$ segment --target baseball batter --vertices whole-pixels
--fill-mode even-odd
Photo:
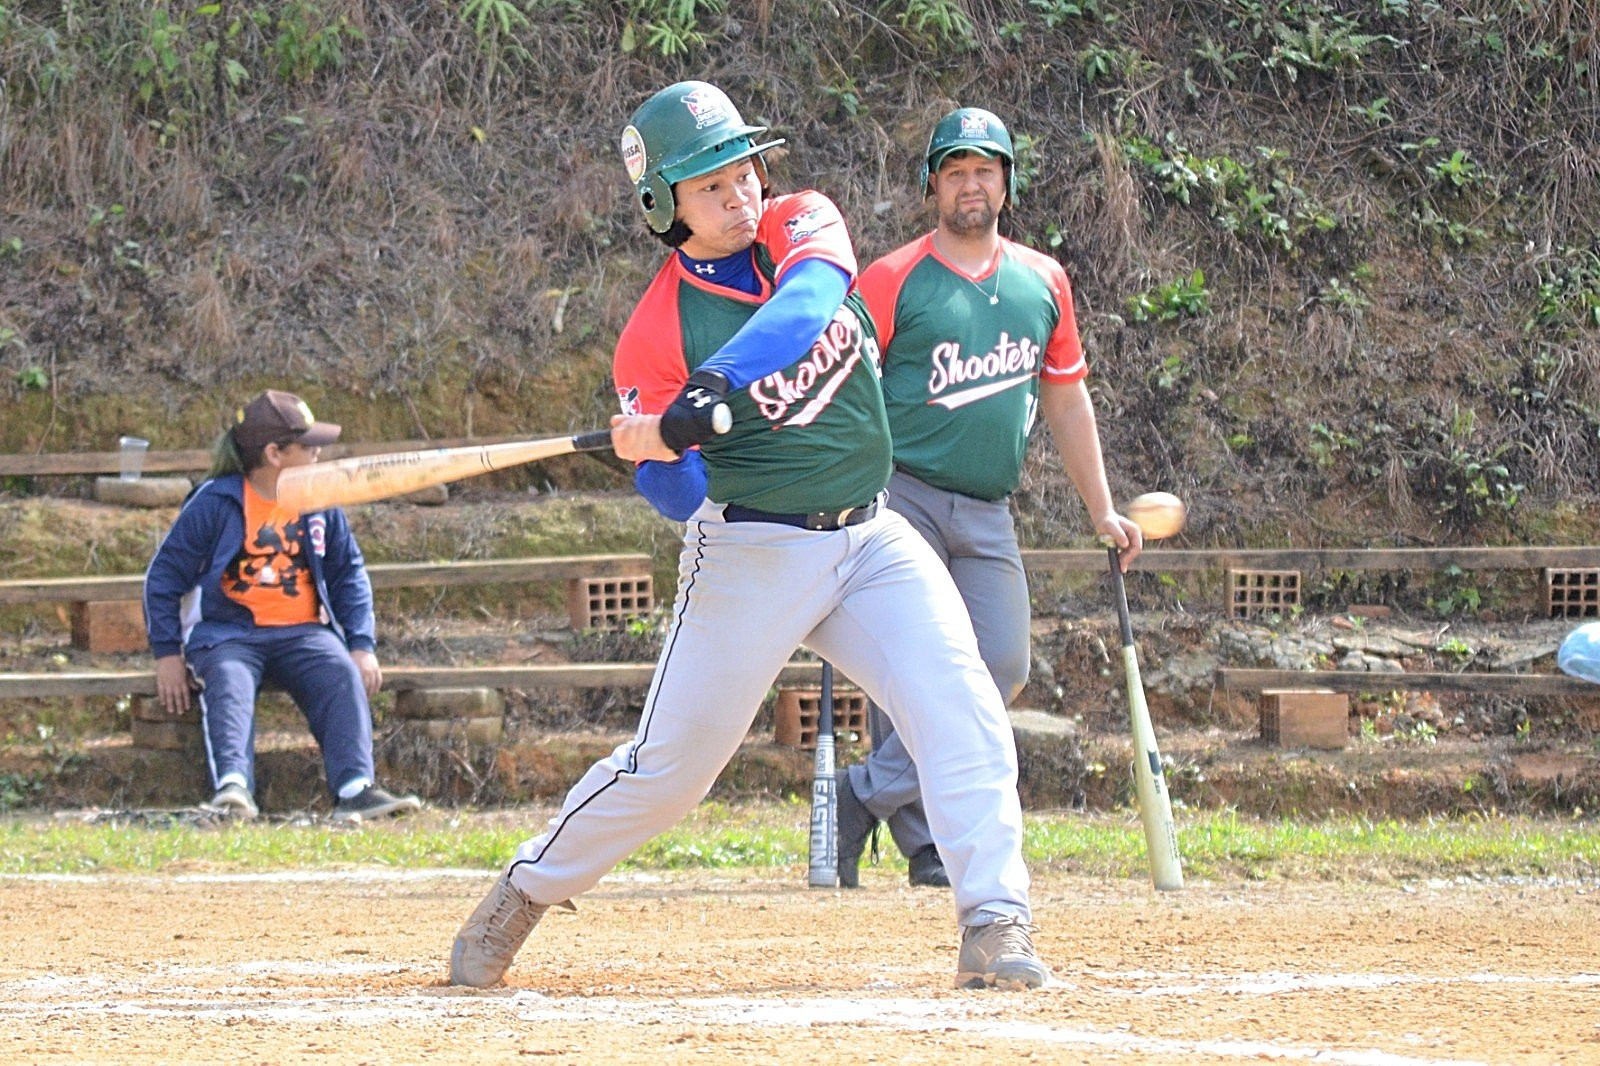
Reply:
[[[1000,237],[997,221],[1016,191],[1013,142],[1005,125],[987,110],[968,107],[945,114],[931,133],[922,171],[923,194],[935,200],[936,229],[871,264],[861,275],[860,290],[876,323],[884,355],[883,385],[894,446],[894,473],[889,484],[889,505],[917,529],[947,566],[970,614],[983,660],[1008,703],[1025,685],[1030,661],[1030,609],[1027,585],[1008,500],[1017,485],[1036,409],[1042,409],[1063,462],[1098,531],[1120,546],[1125,567],[1143,545],[1139,527],[1117,512],[1107,483],[1068,278],[1056,260]],[[919,798],[918,770],[893,724],[873,707],[873,750],[865,762],[838,771],[840,883],[854,886],[867,836],[881,818],[908,859],[913,884],[938,884],[945,880]]]
[[[544,912],[590,889],[612,866],[695,807],[735,752],[781,667],[802,642],[831,661],[887,710],[920,768],[928,821],[953,883],[961,940],[956,981],[967,986],[1038,987],[1050,973],[1033,950],[1015,752],[1002,701],[985,668],[958,592],[926,541],[882,503],[891,452],[872,323],[851,287],[857,264],[844,222],[833,202],[815,191],[772,197],[767,190],[765,127],[747,125],[722,90],[700,81],[661,89],[635,112],[620,141],[623,161],[650,229],[673,249],[618,340],[613,373],[624,413],[612,419],[616,452],[640,463],[637,486],[664,513],[686,518],[674,613],[635,737],[583,775],[543,834],[525,842],[456,937],[450,961],[453,983],[481,987],[497,983]],[[733,410],[732,431],[715,433],[713,413],[721,402]]]

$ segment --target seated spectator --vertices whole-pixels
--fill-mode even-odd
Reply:
[[[337,820],[357,821],[417,810],[422,805],[415,796],[396,797],[375,784],[369,697],[380,689],[382,674],[376,655],[371,587],[360,550],[341,509],[291,514],[276,507],[276,483],[282,469],[317,462],[320,448],[338,439],[340,426],[315,420],[308,406],[293,394],[269,389],[242,407],[216,443],[213,468],[187,499],[144,575],[144,615],[156,667],[158,700],[167,713],[177,716],[199,701],[214,794],[209,805],[240,819],[256,818],[254,762],[255,701],[264,679],[287,692],[304,715],[321,751]]]
[[[1591,622],[1578,627],[1563,640],[1557,651],[1557,664],[1562,671],[1588,681],[1600,683],[1600,622]]]

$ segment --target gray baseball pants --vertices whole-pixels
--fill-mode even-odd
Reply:
[[[1008,502],[981,500],[934,487],[898,469],[889,481],[889,505],[921,534],[948,569],[969,614],[983,661],[1007,704],[1026,682],[1030,664],[1030,604],[1025,573]],[[909,858],[933,842],[922,802],[917,766],[890,719],[875,705],[868,709],[873,746],[867,759],[848,768],[852,790],[874,816],[885,822],[899,850]]]
[[[1014,743],[1004,705],[982,661],[960,594],[928,544],[903,518],[886,508],[865,522],[827,533],[762,522],[725,522],[721,505],[706,501],[687,522],[674,614],[635,736],[592,767],[573,787],[546,832],[521,844],[508,868],[511,882],[536,903],[555,904],[585,892],[642,843],[675,824],[703,798],[749,731],[756,712],[795,647],[805,643],[886,709],[919,767],[927,819],[950,878],[961,924],[981,925],[997,916],[1031,921]]]

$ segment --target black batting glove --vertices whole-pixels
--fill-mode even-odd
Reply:
[[[714,371],[699,370],[692,374],[684,387],[662,415],[660,425],[661,440],[671,449],[680,454],[728,430],[727,409],[723,402],[729,390],[729,381],[722,375]]]

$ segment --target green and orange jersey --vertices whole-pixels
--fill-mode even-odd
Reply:
[[[733,416],[732,430],[701,445],[708,473],[708,495],[713,501],[781,513],[836,511],[867,504],[885,485],[891,468],[891,446],[879,375],[879,351],[871,320],[858,294],[851,292],[822,333],[793,363],[727,396]],[[846,226],[834,203],[820,193],[808,191],[774,198],[766,202],[752,250],[761,291],[753,295],[716,285],[686,269],[679,255],[671,255],[644,294],[619,339],[614,360],[614,380],[623,413],[658,414],[672,402],[692,372],[719,350],[772,295],[785,270],[804,258],[819,257],[854,276],[857,265]]]
[[[298,513],[288,511],[261,496],[247,479],[243,480],[244,542],[221,576],[224,595],[249,610],[256,626],[286,626],[319,621],[320,615],[316,585],[308,563],[305,524]]]
[[[1088,373],[1075,321],[1070,283],[1059,262],[1002,237],[995,260],[980,276],[969,275],[940,256],[929,233],[876,261],[860,277],[859,288],[874,319],[883,355],[883,389],[893,436],[895,465],[933,486],[984,500],[999,500],[1017,488],[1028,435],[1037,409],[1039,381],[1071,385]]]

